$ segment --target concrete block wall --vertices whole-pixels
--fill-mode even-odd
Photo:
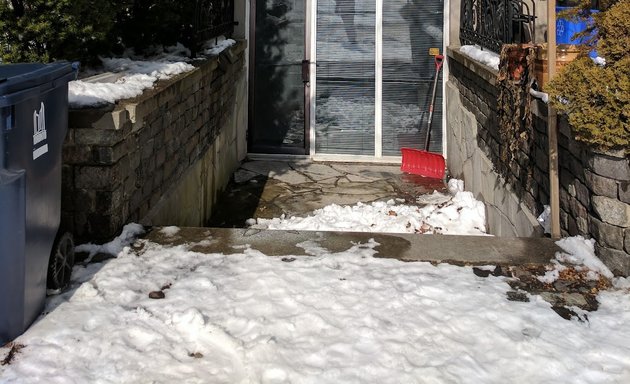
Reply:
[[[515,164],[507,165],[499,156],[502,145],[499,135],[496,100],[497,91],[495,85],[496,71],[459,53],[457,48],[448,48],[450,74],[447,84],[447,108],[448,166],[453,176],[463,178],[469,189],[487,203],[489,232],[498,235],[528,236],[541,234],[540,228],[536,228],[535,218],[549,202],[548,147],[546,105],[539,100],[533,103],[534,124],[529,145],[520,147]],[[568,121],[561,117],[559,121],[559,143],[561,226],[563,236],[581,235],[596,240],[596,253],[618,275],[630,275],[630,159],[622,153],[600,153],[574,140]]]
[[[498,92],[495,86],[496,72],[491,68],[473,61],[455,50],[449,48],[448,55],[450,75],[446,84],[447,106],[447,159],[449,171],[453,177],[463,179],[467,189],[473,192],[477,198],[485,202],[487,209],[486,215],[489,233],[499,236],[515,236],[526,237],[542,235],[543,231],[536,219],[535,211],[526,203],[533,201],[533,197],[525,197],[525,191],[517,181],[521,174],[505,170],[508,177],[500,176],[499,168],[501,164],[499,155],[503,144],[500,139],[498,124],[496,101]],[[527,156],[520,156],[521,160],[526,160]],[[521,169],[526,169],[525,163]]]
[[[245,42],[239,42],[217,56],[197,63],[195,70],[161,82],[135,99],[123,100],[110,107],[70,110],[69,115],[69,130],[63,150],[62,227],[74,234],[78,241],[91,240],[106,240],[116,235],[122,226],[128,222],[162,225],[203,225],[210,214],[217,191],[227,185],[226,176],[232,173],[246,152],[244,144],[247,103],[246,95]]]

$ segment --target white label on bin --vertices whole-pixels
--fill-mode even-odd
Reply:
[[[43,102],[41,102],[41,106],[39,111],[34,111],[33,116],[34,131],[33,138],[33,144],[34,146],[46,140],[47,138],[47,132],[45,122],[45,107]],[[48,144],[44,144],[44,145],[33,149],[33,161],[39,157],[48,152]]]

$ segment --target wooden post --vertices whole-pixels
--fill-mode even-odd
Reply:
[[[551,235],[552,239],[559,239],[561,235],[560,230],[560,213],[559,190],[558,143],[557,111],[548,103],[548,114],[547,123],[548,127],[549,161],[550,199],[551,217]],[[547,46],[548,68],[548,76],[550,82],[556,71],[556,0],[547,0],[548,10]]]

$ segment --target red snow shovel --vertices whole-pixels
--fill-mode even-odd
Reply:
[[[440,154],[432,153],[428,152],[434,107],[435,100],[439,75],[444,59],[444,55],[436,55],[435,58],[436,71],[432,94],[431,103],[429,109],[429,113],[427,131],[424,150],[408,148],[401,148],[402,158],[401,171],[412,174],[433,178],[443,178],[445,174],[445,158]]]

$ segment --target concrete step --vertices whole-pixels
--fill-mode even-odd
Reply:
[[[191,244],[191,250],[195,252],[232,254],[242,252],[243,246],[249,246],[269,256],[310,256],[304,249],[295,245],[308,241],[313,242],[333,253],[341,252],[347,250],[357,243],[366,243],[372,238],[379,244],[376,248],[377,257],[398,259],[404,261],[446,262],[461,265],[482,265],[486,264],[515,265],[548,263],[560,249],[553,241],[547,238],[504,238],[489,236],[469,236],[344,232],[305,231],[260,230],[237,228],[211,228],[183,227],[174,235],[168,235],[161,231],[162,227],[153,227],[143,238],[165,246]]]

